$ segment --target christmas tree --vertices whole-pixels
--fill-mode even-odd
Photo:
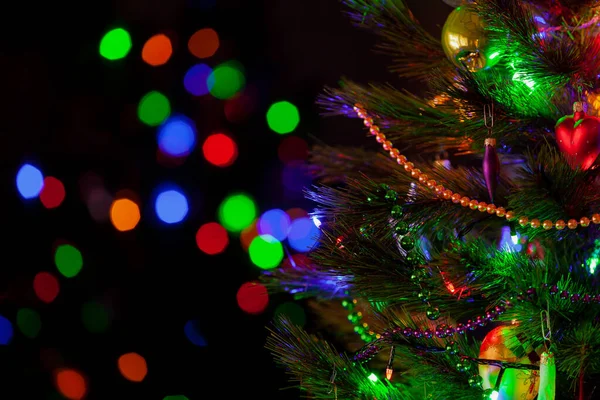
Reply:
[[[349,16],[360,27],[373,30],[381,38],[380,50],[392,56],[391,71],[421,84],[423,90],[416,94],[381,82],[367,85],[346,81],[338,88],[328,88],[318,102],[328,114],[355,118],[366,132],[365,148],[313,147],[310,168],[319,181],[306,193],[316,204],[314,215],[321,223],[321,241],[307,259],[267,272],[263,278],[272,291],[284,291],[312,304],[325,321],[322,335],[316,336],[281,318],[273,326],[266,346],[308,397],[338,399],[591,399],[600,395],[595,389],[600,375],[600,289],[595,272],[600,255],[600,190],[596,157],[600,154],[600,2],[577,0],[505,0],[445,1],[454,6],[438,38],[424,30],[402,0],[346,0]],[[344,351],[336,350],[331,342],[345,343]]]

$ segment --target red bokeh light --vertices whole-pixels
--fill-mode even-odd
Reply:
[[[47,272],[39,272],[34,278],[33,282],[33,286],[35,294],[41,301],[46,303],[50,303],[55,300],[59,293],[60,289],[58,280],[51,274]]]
[[[202,148],[205,159],[212,164],[221,167],[226,167],[232,165],[236,158],[237,158],[238,152],[236,143],[228,136],[222,133],[218,133],[209,136],[205,141]]]
[[[51,176],[44,177],[44,182],[43,187],[40,193],[40,201],[46,208],[50,209],[58,207],[65,199],[65,188],[63,184],[60,180],[56,178]]]
[[[224,114],[228,121],[232,123],[238,123],[242,122],[252,115],[255,109],[256,102],[254,94],[252,90],[247,90],[242,93],[226,101],[224,107]]]
[[[308,212],[301,208],[293,208],[286,211],[292,221],[299,218],[303,218],[308,217]]]
[[[196,242],[199,249],[209,255],[214,255],[222,253],[228,245],[229,241],[226,229],[216,222],[211,222],[205,224],[200,227],[196,234]]]
[[[261,314],[266,308],[269,301],[268,292],[265,286],[254,282],[246,282],[239,289],[236,296],[239,307],[248,314]]]
[[[87,383],[82,374],[75,370],[71,369],[63,369],[56,372],[55,379],[58,391],[66,398],[72,400],[79,400],[84,398],[87,392]]]
[[[281,161],[286,164],[291,162],[298,161],[303,161],[307,159],[309,150],[307,142],[302,138],[290,136],[282,140],[278,148],[278,156]]]

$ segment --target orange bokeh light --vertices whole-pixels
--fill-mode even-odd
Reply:
[[[126,198],[122,198],[114,201],[111,206],[110,211],[110,219],[115,228],[120,231],[128,231],[134,229],[139,222],[141,217],[139,208],[137,204],[131,200]]]
[[[252,224],[243,230],[240,234],[240,242],[242,246],[242,248],[246,251],[248,251],[250,245],[253,239],[257,237],[259,235],[258,233],[257,226],[258,220],[255,220]]]
[[[73,369],[62,369],[57,372],[55,378],[58,391],[66,398],[72,400],[79,400],[84,398],[87,392],[87,384],[85,378],[80,373]]]
[[[135,382],[142,382],[146,376],[148,372],[147,364],[145,359],[141,355],[132,352],[132,353],[123,354],[118,360],[118,366],[119,370],[125,379]]]
[[[215,30],[209,28],[205,28],[197,31],[191,36],[188,42],[188,48],[191,54],[201,59],[210,57],[214,55],[218,49],[220,44],[218,35]]]
[[[171,57],[173,50],[170,39],[165,34],[157,34],[148,39],[144,45],[142,51],[142,59],[148,64],[152,66],[157,66],[164,65]]]

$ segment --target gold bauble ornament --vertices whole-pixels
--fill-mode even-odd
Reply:
[[[515,399],[524,400],[532,400],[536,398],[539,390],[539,370],[529,370],[509,368],[505,370],[500,385],[497,400],[511,400]],[[481,345],[479,358],[526,364],[533,364],[528,356],[521,358],[516,357],[514,353],[506,346],[507,338],[511,336],[514,326],[500,326],[495,328],[486,335]],[[487,365],[479,365],[479,374],[482,378],[482,385],[483,389],[494,389],[499,374],[500,368],[495,366]],[[534,355],[538,353],[532,352]]]
[[[443,49],[446,55],[453,64],[459,67],[468,69],[471,72],[476,72],[486,68],[490,68],[497,63],[500,57],[500,53],[492,51],[490,48],[483,22],[475,10],[474,6],[469,4],[463,4],[452,11],[446,21],[443,27],[441,41]]]

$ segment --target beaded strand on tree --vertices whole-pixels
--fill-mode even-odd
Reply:
[[[382,144],[383,149],[389,152],[390,156],[396,160],[410,175],[422,185],[435,192],[437,196],[444,200],[451,201],[456,204],[493,215],[501,218],[505,218],[510,221],[517,220],[522,227],[530,226],[531,228],[549,230],[553,228],[558,230],[562,230],[566,227],[573,230],[579,227],[588,227],[591,223],[600,224],[600,213],[595,213],[589,217],[582,217],[578,220],[574,219],[570,219],[566,222],[560,218],[558,221],[544,220],[543,222],[536,218],[530,219],[526,216],[517,216],[515,212],[501,207],[481,201],[481,202],[458,193],[453,192],[429,177],[420,170],[415,167],[414,163],[408,161],[407,157],[401,154],[386,137],[374,123],[373,118],[369,116],[367,112],[362,105],[357,103],[354,107],[354,110],[368,128],[378,143]]]

